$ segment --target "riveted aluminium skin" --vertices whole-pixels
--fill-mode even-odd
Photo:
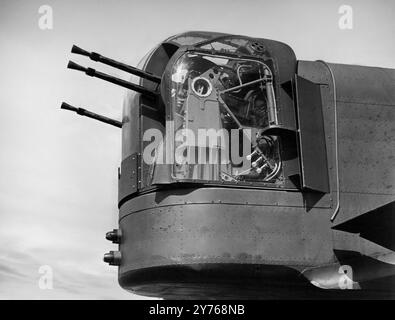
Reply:
[[[141,168],[140,177],[132,176],[135,182],[143,181],[139,187],[133,187],[129,193],[121,192],[119,223],[124,238],[120,246],[122,259],[119,269],[119,282],[122,287],[138,294],[165,298],[198,297],[264,298],[279,291],[289,298],[292,292],[302,292],[311,297],[319,295],[327,296],[329,291],[340,297],[338,282],[339,268],[343,265],[350,265],[354,271],[353,288],[369,294],[385,294],[389,292],[395,271],[391,264],[393,253],[389,238],[394,226],[391,210],[395,197],[393,180],[395,140],[395,91],[392,87],[395,77],[395,71],[390,69],[322,63],[318,61],[296,61],[292,49],[282,43],[264,39],[258,39],[273,59],[273,70],[278,70],[275,84],[280,110],[299,107],[292,89],[295,74],[318,86],[321,100],[329,193],[320,193],[288,184],[288,188],[278,188],[179,183],[158,185],[151,185],[143,179],[148,173]],[[141,99],[128,100],[126,107],[134,113],[145,103]],[[149,59],[145,64],[146,71],[156,73],[165,69]],[[279,121],[297,126],[295,113],[285,113]],[[288,161],[285,166],[300,174],[297,161]],[[160,122],[137,122],[141,132],[148,125],[160,126]],[[140,148],[132,141],[134,147],[131,154],[139,154]],[[328,289],[324,294],[312,284]],[[162,86],[166,86],[169,80],[162,78]],[[334,222],[329,218],[338,210]],[[133,163],[132,168],[139,169],[138,164]],[[384,218],[386,223],[376,224]],[[355,297],[361,293],[353,290]],[[140,121],[146,117],[140,113]],[[366,217],[361,223],[358,217]],[[374,235],[366,229],[375,230]]]

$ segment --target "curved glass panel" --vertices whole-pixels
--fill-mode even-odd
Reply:
[[[271,71],[265,64],[257,60],[237,58],[193,52],[187,52],[176,61],[171,70],[170,106],[174,129],[174,155],[173,178],[179,180],[199,180],[236,182],[240,181],[269,182],[279,182],[281,167],[278,137],[263,135],[263,129],[276,121],[275,101]]]
[[[122,118],[122,161],[134,153],[140,152],[139,145],[140,144],[139,137],[139,127],[138,123],[139,115],[139,94],[135,91],[127,90],[123,99]],[[137,66],[138,69],[145,70],[147,62],[154,52],[158,47],[157,45],[156,47],[150,50],[140,61]],[[141,85],[142,79],[134,75],[130,75],[130,81],[134,83],[138,83]]]
[[[227,37],[221,39],[215,40],[207,43],[207,42],[203,43],[200,45],[198,45],[198,47],[203,49],[212,50],[219,52],[235,53],[248,55],[252,53],[247,49],[247,46],[250,41],[248,39],[242,38],[235,38]]]
[[[194,45],[201,42],[206,41],[223,35],[225,34],[219,33],[204,32],[200,32],[196,31],[198,32],[188,32],[176,35],[169,38],[164,41],[167,42],[172,42],[176,43],[181,46],[188,45]]]

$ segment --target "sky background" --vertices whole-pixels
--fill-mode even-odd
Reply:
[[[121,150],[120,130],[60,109],[62,100],[120,120],[124,89],[65,68],[69,59],[88,67],[95,65],[86,58],[69,54],[73,44],[134,65],[154,46],[171,35],[192,30],[218,31],[279,40],[291,46],[300,60],[314,60],[395,68],[395,2],[391,0],[291,1],[214,0],[184,1],[175,0],[101,1],[0,0],[0,267],[0,299],[141,299],[119,288],[117,281],[117,269],[102,262],[103,253],[117,248],[103,237],[106,232],[117,227],[117,168],[120,164]],[[337,12],[343,3],[353,8],[353,30],[341,30],[337,24],[341,15]],[[40,30],[38,23],[40,16],[38,9],[43,5],[50,5],[53,10],[53,30]],[[39,289],[39,267],[47,264],[53,269],[53,290]],[[95,64],[98,69],[128,79],[122,72]]]

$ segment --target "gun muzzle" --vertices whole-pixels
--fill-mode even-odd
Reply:
[[[158,96],[158,93],[156,92],[130,82],[117,78],[95,70],[95,69],[90,68],[86,68],[72,61],[69,61],[67,68],[79,71],[81,71],[90,76],[98,78],[126,88],[146,95],[155,98]]]
[[[99,62],[113,67],[132,74],[159,84],[161,81],[161,77],[157,76],[153,74],[139,69],[115,60],[106,57],[99,54],[95,52],[89,52],[75,45],[74,44],[70,52],[77,54],[89,57],[91,60]]]
[[[88,117],[117,127],[122,128],[122,123],[119,121],[100,115],[87,110],[83,108],[77,108],[67,103],[63,102],[62,101],[61,108],[62,109],[63,109],[75,112],[79,115]]]
[[[77,65],[79,64],[72,62],[74,61],[69,61],[67,67],[67,68],[80,71],[85,72],[86,72],[87,68],[85,68],[80,65]]]
[[[88,56],[90,56],[90,52],[87,51],[75,45],[73,45],[71,51],[71,53],[79,54],[82,55],[90,57]]]
[[[72,106],[64,102],[62,102],[61,107],[61,109],[69,110],[75,112],[79,113],[78,112],[78,108]]]

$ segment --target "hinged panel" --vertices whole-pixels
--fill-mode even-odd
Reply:
[[[326,145],[322,110],[322,106],[320,86],[297,75],[295,79],[296,88],[297,108],[299,132],[300,155],[302,178],[302,186],[305,188],[325,193],[329,193],[329,182],[327,160]]]

